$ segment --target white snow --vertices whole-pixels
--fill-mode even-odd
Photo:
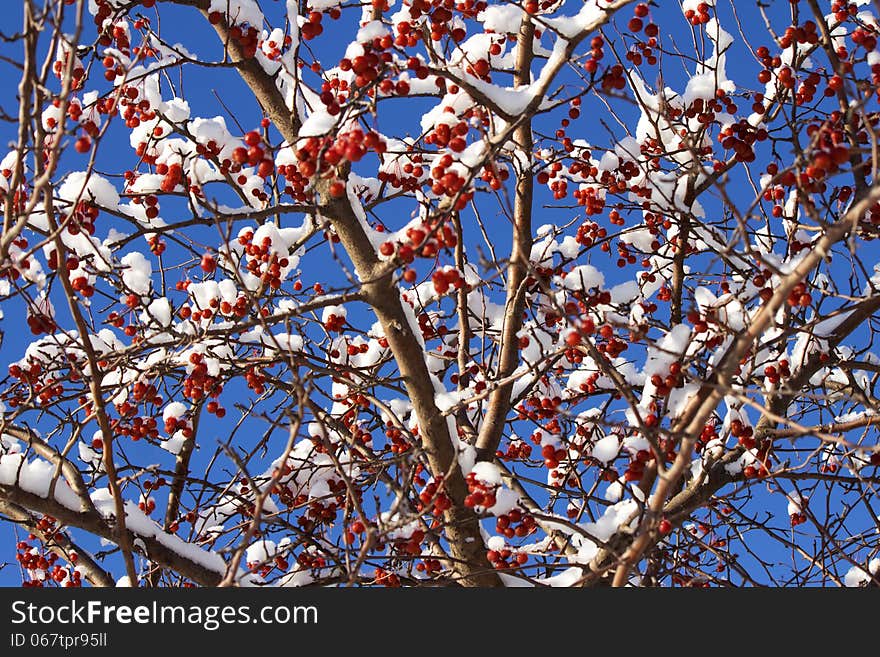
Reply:
[[[78,455],[81,461],[95,467],[101,466],[100,465],[102,457],[100,453],[95,450],[89,445],[81,441],[78,444]],[[100,437],[100,430],[95,434]]]
[[[435,404],[440,411],[444,413],[457,405],[461,402],[462,396],[458,391],[442,391],[436,393],[434,398]],[[468,391],[461,391],[466,393]]]
[[[584,571],[581,567],[572,566],[558,574],[544,578],[536,578],[536,581],[544,585],[552,587],[570,587],[574,585],[584,577]]]
[[[163,411],[163,421],[167,422],[171,418],[177,419],[183,417],[187,410],[187,406],[182,403],[177,401],[167,404]]]
[[[330,132],[336,124],[337,118],[327,112],[323,106],[315,108],[301,127],[299,131],[299,137],[322,136]]]
[[[616,435],[607,435],[595,443],[592,448],[591,454],[594,458],[606,464],[615,459],[619,453],[620,449],[620,444]]]
[[[389,29],[381,21],[375,20],[377,21],[371,21],[361,27],[357,33],[356,40],[361,43],[372,42],[375,38],[379,38],[389,33]]]
[[[238,24],[247,23],[257,28],[261,28],[263,23],[263,15],[256,0],[211,0],[208,10],[210,12],[216,11],[229,16],[232,22]]]
[[[846,572],[844,579],[844,583],[846,587],[859,587],[865,584],[871,580],[871,573],[859,566],[853,566]]]
[[[508,33],[515,34],[519,32],[523,14],[521,7],[515,4],[505,4],[503,5],[493,5],[488,7],[477,15],[477,20],[483,23],[484,29],[497,33],[504,34]]]
[[[621,481],[617,480],[608,485],[604,494],[604,498],[608,501],[615,503],[621,500],[625,491],[625,486]]]
[[[611,302],[614,304],[623,304],[628,303],[639,297],[640,292],[638,283],[635,281],[626,281],[611,288],[609,291],[611,295]]]
[[[168,452],[176,455],[179,454],[187,439],[184,435],[182,430],[177,430],[169,438],[160,442],[160,447]]]
[[[342,2],[342,0],[308,0],[308,7],[313,10],[318,11],[325,11],[337,6],[339,6]]]
[[[788,499],[787,511],[790,516],[802,512],[803,501],[800,494],[796,491],[792,491],[787,495]]]
[[[157,321],[161,327],[170,327],[172,319],[172,309],[169,300],[165,297],[160,297],[152,301],[146,309],[147,316]]]
[[[285,333],[277,333],[273,334],[264,334],[260,336],[260,342],[265,345],[267,350],[279,350],[285,352],[299,352],[303,350],[304,346],[304,339],[302,335]]]
[[[684,103],[689,104],[698,98],[705,100],[714,98],[717,89],[723,89],[728,93],[733,93],[736,88],[735,84],[727,78],[726,69],[726,52],[733,42],[732,36],[721,27],[716,19],[712,17],[705,26],[706,34],[712,41],[714,47],[712,56],[702,64],[698,66],[696,72],[688,81],[684,95]]]
[[[571,290],[586,291],[595,288],[601,288],[604,284],[604,276],[598,269],[591,265],[580,265],[571,270],[564,279],[564,288]]]
[[[38,458],[28,461],[25,454],[19,453],[0,454],[0,484],[11,486],[16,485],[23,490],[44,498],[48,496],[52,479],[55,475],[56,466],[45,459]],[[59,477],[55,484],[54,495],[55,500],[68,508],[79,511],[81,504],[79,498],[63,477]]]
[[[262,539],[256,541],[247,547],[246,552],[246,563],[260,563],[271,560],[277,552],[277,547],[274,541],[266,539]]]
[[[125,520],[127,529],[138,536],[146,538],[153,538],[165,547],[183,557],[211,571],[222,574],[226,572],[226,563],[222,556],[214,552],[208,551],[194,544],[185,541],[177,535],[167,533],[161,527],[142,512],[132,500],[126,500],[124,505],[125,511]],[[96,490],[90,495],[96,508],[106,517],[115,517],[115,503],[112,496],[105,486]]]
[[[331,317],[342,318],[347,318],[347,307],[340,305],[328,305],[323,308],[321,319],[322,323],[326,323]]]
[[[57,191],[57,196],[61,199],[70,203],[80,200],[92,201],[103,208],[116,209],[119,204],[119,195],[116,189],[108,180],[97,174],[78,171],[68,174],[62,184]]]
[[[488,485],[495,486],[500,486],[502,482],[501,472],[497,465],[486,461],[482,461],[475,464],[471,472],[475,475],[476,479]]]
[[[122,279],[127,288],[138,295],[145,296],[150,293],[151,286],[152,266],[142,253],[138,252],[133,252],[126,255],[121,259],[121,263],[124,268],[122,271]]]
[[[603,20],[606,15],[606,11],[600,6],[598,0],[586,0],[577,15],[544,19],[551,29],[557,32],[566,39],[571,39],[583,31]],[[564,41],[561,37],[558,41]]]

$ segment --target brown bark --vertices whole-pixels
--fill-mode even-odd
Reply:
[[[420,437],[434,475],[443,475],[445,490],[452,500],[453,507],[446,515],[446,534],[462,585],[472,586],[497,586],[501,582],[486,558],[485,549],[476,515],[462,504],[468,488],[457,461],[457,437],[452,435],[445,419],[434,402],[435,392],[419,338],[413,332],[392,272],[384,271],[379,274],[381,263],[348,198],[335,198],[328,193],[329,181],[323,179],[318,185],[317,212],[330,220],[362,283],[363,300],[372,308],[381,324],[413,405],[413,410],[418,420]],[[299,124],[295,114],[288,109],[274,82],[254,60],[244,58],[238,45],[229,39],[226,26],[221,22],[214,26],[242,77],[270,118],[287,141],[292,144],[297,141]],[[200,3],[203,14],[205,3]]]
[[[522,327],[526,295],[525,281],[529,271],[529,262],[532,245],[532,209],[534,186],[532,167],[533,136],[531,117],[525,117],[518,124],[514,134],[517,156],[522,168],[517,177],[513,222],[513,243],[507,267],[506,300],[501,340],[501,349],[496,375],[497,379],[507,379],[518,366],[520,351],[518,334]],[[492,460],[502,437],[505,421],[510,410],[514,381],[510,380],[496,387],[491,394],[488,408],[476,443],[478,460]],[[515,78],[515,86],[523,86],[531,83],[532,45],[535,27],[527,13],[520,27]]]
[[[112,524],[95,512],[74,511],[56,501],[25,491],[18,486],[0,485],[0,500],[40,513],[51,515],[64,525],[81,529],[94,535],[114,542],[118,541],[118,526]],[[222,573],[216,572],[170,549],[153,537],[141,536],[126,529],[126,539],[133,547],[133,551],[158,564],[204,586],[215,586],[221,581]]]

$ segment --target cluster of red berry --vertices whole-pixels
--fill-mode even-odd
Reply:
[[[452,507],[452,502],[448,495],[442,489],[444,476],[440,475],[428,483],[419,495],[419,502],[416,509],[422,512],[430,511],[435,516],[441,516],[444,512]]]
[[[77,553],[72,551],[64,553],[64,557],[69,563],[71,567],[66,567],[59,563],[59,554],[53,551],[45,550],[40,546],[33,546],[29,543],[37,540],[36,534],[30,533],[26,540],[19,541],[16,545],[16,559],[22,568],[28,572],[31,579],[22,583],[24,587],[42,588],[51,583],[68,587],[82,587],[82,581],[81,572],[75,568],[79,558]],[[57,525],[56,519],[48,515],[44,515],[36,522],[36,528],[41,534],[45,544],[51,542],[56,535],[61,532],[61,527]]]
[[[688,8],[684,13],[686,19],[694,26],[708,23],[711,17],[710,14],[710,6],[707,2],[702,2],[697,5],[696,10]]]

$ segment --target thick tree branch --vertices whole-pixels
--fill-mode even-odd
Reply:
[[[468,489],[457,461],[457,438],[434,402],[435,391],[419,337],[413,331],[413,327],[391,272],[378,273],[382,265],[361,221],[356,214],[349,199],[335,197],[329,193],[329,180],[321,179],[316,186],[318,213],[329,219],[353,263],[361,281],[363,298],[376,313],[398,366],[419,423],[419,434],[434,474],[444,476],[444,486],[454,505],[446,513],[447,527],[446,535],[450,543],[452,556],[457,560],[462,583],[466,585],[491,586],[499,585],[500,581],[487,560],[478,521],[473,511],[462,504]],[[284,138],[293,145],[298,139],[299,119],[287,106],[274,81],[255,60],[245,58],[239,46],[230,39],[224,21],[213,26],[227,48],[241,75]],[[206,3],[201,2],[197,5],[206,15]]]
[[[119,523],[111,524],[97,512],[81,512],[72,510],[58,502],[23,490],[17,486],[0,485],[0,500],[40,513],[51,515],[64,525],[81,529],[94,535],[117,543]],[[133,546],[133,550],[146,558],[199,584],[206,586],[216,586],[222,578],[222,573],[216,572],[193,560],[170,549],[154,536],[145,536],[126,530],[126,542]]]
[[[513,223],[513,242],[507,269],[505,312],[500,344],[501,348],[496,374],[496,379],[506,379],[511,376],[519,363],[520,346],[518,334],[522,327],[526,295],[525,279],[528,275],[532,244],[532,210],[534,187],[534,178],[532,167],[533,136],[531,118],[525,118],[519,122],[514,134],[515,156],[519,170],[516,184]],[[514,381],[510,380],[496,387],[490,396],[489,403],[476,443],[478,460],[492,460],[502,437],[506,418],[510,410]],[[527,13],[521,24],[518,40],[515,86],[527,85],[531,80],[531,68],[533,56],[532,45],[535,27]]]
[[[0,497],[0,516],[4,516],[23,527],[30,533],[34,534],[50,550],[70,563],[74,563],[72,555],[76,554],[75,565],[89,583],[97,587],[114,587],[115,583],[111,575],[97,563],[89,552],[78,546],[62,531],[53,531],[50,535],[39,527],[37,519],[25,508]]]

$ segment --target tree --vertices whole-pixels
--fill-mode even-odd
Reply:
[[[586,1],[374,0],[370,3],[324,0],[25,0],[22,27],[3,35],[4,64],[20,81],[2,94],[11,148],[0,164],[4,209],[0,256],[5,376],[0,383],[0,511],[27,585],[269,585],[878,585],[878,485],[880,481],[875,346],[880,188],[876,182],[879,64],[876,17],[865,1],[766,3]]]

